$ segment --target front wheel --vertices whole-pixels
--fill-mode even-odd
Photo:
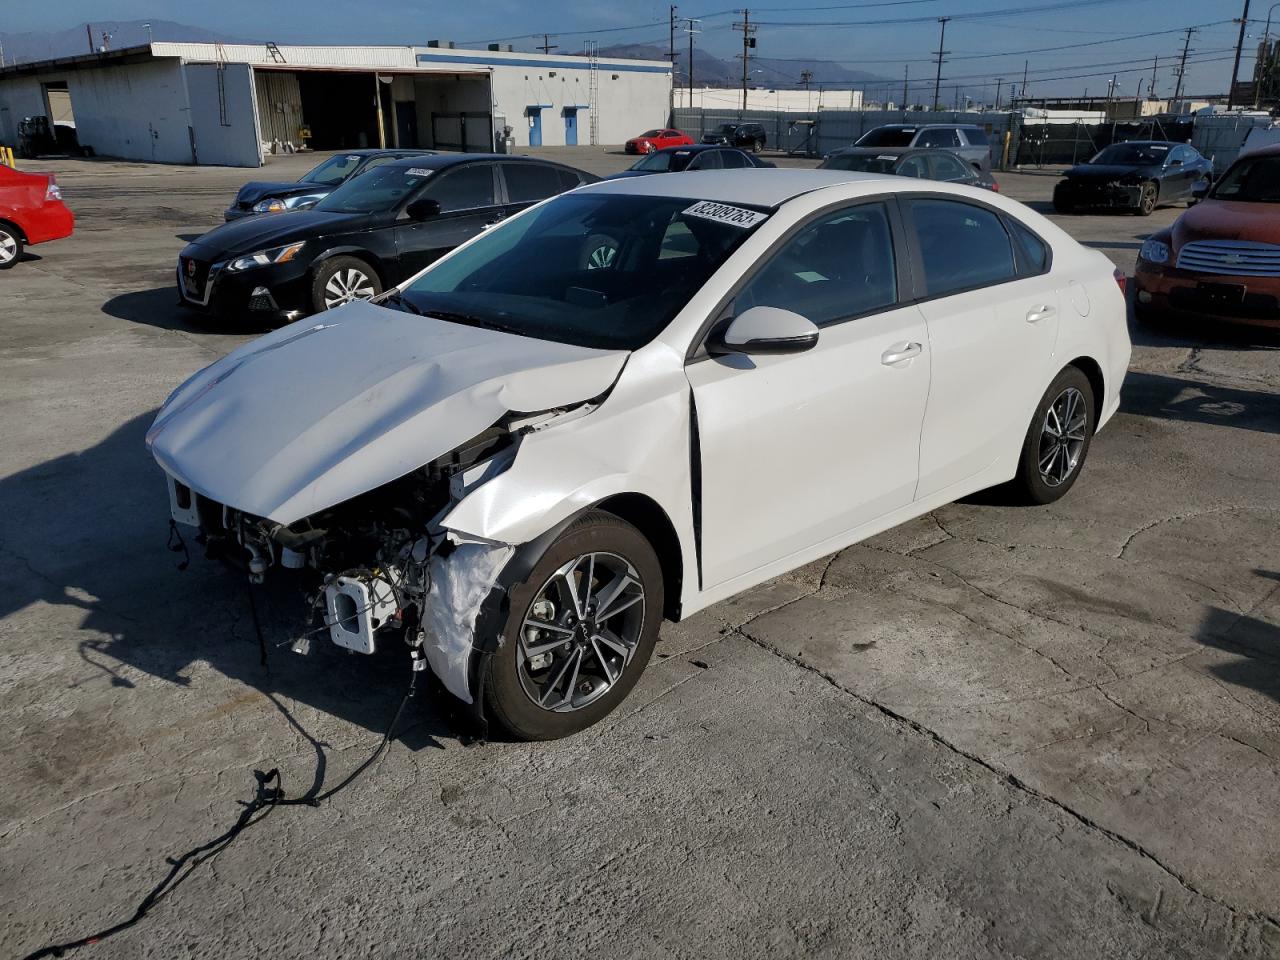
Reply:
[[[21,258],[23,250],[23,240],[16,230],[4,224],[0,224],[0,270],[12,268]]]
[[[1158,200],[1158,186],[1153,182],[1147,182],[1142,185],[1137,212],[1140,216],[1150,216],[1156,208]]]
[[[313,310],[318,313],[355,300],[367,300],[382,292],[382,284],[376,272],[364,261],[354,257],[339,256],[325,262],[316,272],[312,286]]]
[[[1087,456],[1096,419],[1093,389],[1088,379],[1080,369],[1071,365],[1060,372],[1046,391],[1036,409],[1025,437],[1017,474],[1011,486],[1020,501],[1041,505],[1051,503],[1063,497],[1076,482]]]
[[[664,603],[662,569],[653,548],[638,530],[611,514],[593,510],[569,526],[544,553],[525,580],[511,590],[508,616],[501,642],[485,675],[485,697],[495,719],[514,736],[526,740],[550,740],[577,733],[604,718],[628,695],[648,662],[658,636]]]
[[[757,139],[753,141],[751,148],[753,153],[757,154],[761,153],[764,147],[764,143],[763,139]]]

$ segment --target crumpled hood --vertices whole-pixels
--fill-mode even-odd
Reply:
[[[1158,175],[1161,167],[1127,164],[1099,164],[1087,163],[1070,168],[1063,175],[1071,179],[1100,179],[1117,180],[1127,177],[1142,177]]]
[[[484,431],[509,412],[535,412],[584,401],[607,391],[619,374],[629,353],[567,345],[423,317],[360,301],[285,327],[240,348],[193,376],[169,397],[146,436],[149,449],[164,469],[205,497],[286,525],[401,477]]]
[[[254,203],[269,197],[281,198],[304,194],[326,194],[332,191],[333,186],[305,181],[281,182],[272,182],[252,181],[240,187],[236,199],[236,203]]]

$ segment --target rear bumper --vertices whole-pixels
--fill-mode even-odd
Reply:
[[[1240,324],[1280,330],[1280,278],[1265,278],[1242,276],[1205,274],[1139,261],[1135,273],[1135,298],[1140,309],[1175,315],[1187,320]]]
[[[74,229],[74,215],[62,202],[49,202],[44,205],[35,216],[24,222],[23,229],[29,245],[38,244],[71,236]]]

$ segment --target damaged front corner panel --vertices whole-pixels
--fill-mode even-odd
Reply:
[[[468,678],[473,649],[477,646],[475,632],[482,606],[493,590],[502,571],[515,551],[510,544],[464,540],[448,553],[438,552],[430,560],[430,587],[422,612],[422,627],[425,633],[424,649],[429,663],[448,691],[469,705],[474,701]]]

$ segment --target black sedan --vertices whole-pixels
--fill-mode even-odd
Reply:
[[[262,213],[279,213],[312,206],[342,183],[363,172],[396,159],[434,154],[435,151],[415,149],[367,149],[347,151],[327,157],[295,182],[249,182],[240,189],[234,202],[224,213],[224,219],[228,221]]]
[[[485,228],[541,200],[599,178],[570,167],[538,159],[489,154],[439,154],[392,161],[347,181],[310,209],[245,219],[222,225],[183,248],[177,264],[178,291],[183,305],[206,312],[266,320],[290,320],[356,299],[367,299],[411,276]]]
[[[886,174],[970,185],[999,192],[998,184],[988,172],[978,170],[949,150],[935,149],[918,149],[890,154],[876,148],[850,147],[829,153],[819,168],[824,169]]]
[[[765,148],[767,136],[764,126],[757,122],[741,122],[739,123],[724,123],[702,136],[701,140],[702,144],[724,144],[750,150],[756,154]]]
[[[1158,206],[1184,201],[1191,202],[1196,183],[1208,184],[1212,180],[1213,164],[1190,145],[1164,141],[1130,141],[1108,146],[1087,162],[1069,169],[1054,190],[1053,202],[1056,212],[1067,214],[1086,208],[1118,209],[1131,211],[1143,216],[1150,215]]]
[[[650,153],[636,163],[630,168],[605,179],[617,179],[663,173],[704,170],[753,168],[773,168],[774,164],[739,149],[711,144],[701,144],[667,148]]]

